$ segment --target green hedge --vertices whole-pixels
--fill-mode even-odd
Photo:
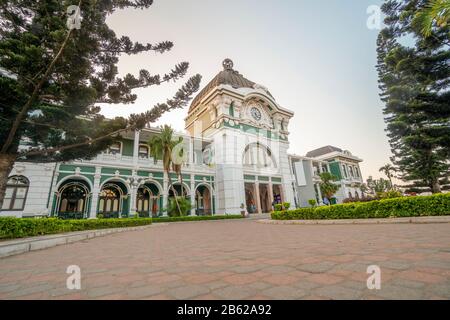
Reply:
[[[17,238],[42,235],[77,231],[112,228],[129,227],[147,225],[152,223],[152,218],[131,218],[109,219],[95,219],[73,220],[66,220],[54,218],[37,218],[33,219],[27,218],[1,217],[0,220],[0,239]]]
[[[190,221],[210,220],[214,220],[235,219],[239,219],[244,217],[241,215],[214,215],[212,216],[193,216],[171,217],[161,217],[153,218],[153,222],[155,223],[162,222],[171,222]]]
[[[272,219],[279,220],[298,220],[321,219],[342,219],[377,218],[402,217],[429,216],[450,215],[450,193],[445,194],[439,194],[428,196],[405,197],[379,200],[367,202],[340,204],[336,205],[311,208],[303,208],[286,211],[276,211],[271,214]]]

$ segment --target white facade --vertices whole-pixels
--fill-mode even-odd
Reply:
[[[126,133],[114,146],[90,160],[53,164],[38,164],[16,163],[10,177],[24,177],[30,182],[23,210],[9,210],[5,208],[0,212],[1,216],[18,216],[49,215],[73,218],[95,218],[99,216],[123,217],[138,214],[146,216],[166,215],[165,209],[171,196],[183,192],[190,200],[194,208],[188,214],[229,214],[270,212],[276,203],[289,202],[292,206],[308,206],[306,197],[315,197],[321,202],[318,173],[314,171],[314,164],[321,164],[318,169],[321,173],[323,163],[329,172],[335,157],[340,165],[357,165],[360,160],[349,155],[337,154],[306,157],[289,156],[289,123],[294,113],[278,105],[266,88],[246,79],[234,70],[231,60],[224,60],[224,68],[198,95],[193,101],[186,118],[186,133],[175,133],[183,138],[183,148],[187,156],[182,165],[182,181],[172,173],[170,178],[164,174],[161,161],[155,162],[149,156],[147,143],[152,135],[158,134],[159,128],[146,128],[140,131]],[[352,185],[353,177],[341,179],[342,188],[336,196],[340,200],[358,191]],[[301,166],[294,167],[294,162],[300,159],[303,171],[300,177],[297,172]],[[362,181],[358,165],[359,177],[358,181]],[[16,187],[9,185],[10,191]]]

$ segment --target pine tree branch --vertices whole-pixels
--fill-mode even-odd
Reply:
[[[22,121],[25,117],[28,111],[32,104],[38,96],[39,92],[49,76],[53,69],[56,63],[59,59],[68,43],[69,39],[72,34],[74,29],[70,29],[57,54],[53,59],[41,79],[34,88],[32,94],[26,103],[24,104],[19,113],[16,117],[12,126],[10,130],[7,138],[0,151],[0,153],[5,154],[8,150],[12,143],[15,137],[20,125]],[[79,7],[81,6],[82,0],[80,0],[78,6]]]
[[[186,106],[191,99],[191,97],[199,88],[201,76],[197,74],[188,80],[187,83],[180,88],[172,99],[168,99],[166,103],[159,104],[155,105],[152,109],[144,113],[130,115],[126,127],[104,135],[78,143],[58,147],[43,149],[32,149],[19,154],[19,158],[30,156],[36,156],[50,154],[91,144],[114,136],[126,131],[131,131],[141,129],[146,125],[155,121],[164,113],[174,109]]]

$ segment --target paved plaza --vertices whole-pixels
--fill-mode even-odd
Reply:
[[[259,223],[255,220],[239,220],[156,224],[144,230],[120,233],[0,259],[0,299],[6,299],[450,299],[450,223],[432,224],[340,225],[275,225]],[[66,270],[69,265],[78,265],[81,269],[81,290],[70,290],[66,288]],[[370,276],[366,273],[368,265],[378,265],[381,269],[381,290],[367,290],[366,280]]]

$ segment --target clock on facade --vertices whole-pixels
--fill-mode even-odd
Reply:
[[[250,111],[251,111],[251,114],[254,119],[258,121],[261,120],[261,113],[259,109],[255,107],[252,107]]]

